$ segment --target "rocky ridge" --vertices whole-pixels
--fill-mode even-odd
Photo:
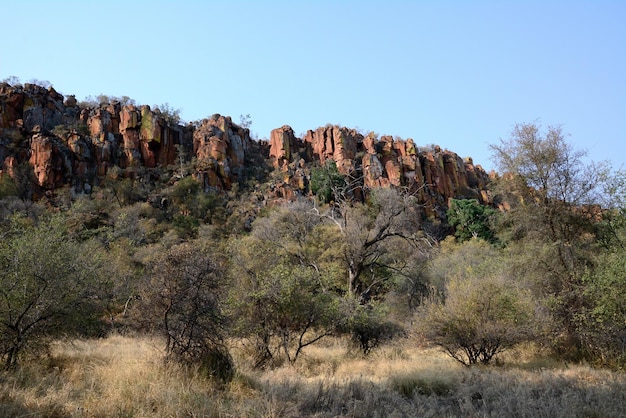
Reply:
[[[490,203],[490,198],[487,187],[491,177],[478,165],[474,165],[471,158],[462,159],[455,153],[435,146],[430,149],[420,150],[411,139],[395,139],[390,136],[383,136],[378,140],[373,132],[365,136],[355,130],[337,126],[320,127],[314,131],[310,130],[301,138],[296,137],[291,127],[285,126],[271,131],[269,155],[275,168],[282,170],[285,174],[287,190],[305,189],[306,173],[303,169],[308,163],[316,161],[322,164],[329,160],[335,161],[339,172],[354,178],[361,178],[364,189],[393,186],[406,188],[412,193],[432,211],[439,207],[447,207],[450,198],[474,198],[483,203]]]
[[[53,89],[30,84],[12,86],[6,83],[0,83],[0,150],[1,176],[8,176],[16,180],[26,167],[33,179],[28,197],[35,199],[60,187],[70,186],[75,193],[90,193],[113,168],[129,178],[140,168],[150,168],[194,161],[194,174],[205,188],[229,190],[242,179],[242,174],[255,156],[262,155],[282,174],[279,180],[273,179],[270,199],[291,199],[298,195],[308,193],[308,183],[312,165],[334,160],[339,172],[357,180],[363,192],[373,188],[395,186],[409,188],[434,214],[437,207],[447,207],[448,199],[462,197],[475,198],[484,203],[490,202],[487,190],[489,175],[469,159],[463,160],[453,152],[435,147],[420,150],[411,139],[403,140],[383,135],[379,140],[374,134],[364,135],[355,130],[337,126],[327,126],[307,131],[303,138],[296,137],[292,128],[286,125],[271,132],[269,141],[256,141],[250,138],[249,130],[234,123],[231,118],[217,114],[193,124],[182,125],[171,120],[157,109],[116,101],[90,106],[79,105],[74,96],[65,97]]]

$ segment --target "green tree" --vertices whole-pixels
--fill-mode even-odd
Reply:
[[[376,301],[366,305],[361,304],[353,298],[344,298],[343,303],[342,310],[348,319],[343,330],[347,334],[349,334],[353,345],[359,349],[365,356],[382,344],[391,340],[398,335],[402,334],[405,330],[399,325],[390,319],[390,312],[386,305]]]
[[[51,338],[72,333],[87,333],[90,328],[98,323],[97,317],[101,312],[94,284],[98,282],[102,259],[99,255],[100,248],[92,241],[80,243],[71,238],[59,216],[33,227],[25,219],[13,219],[9,230],[5,232],[0,244],[0,353],[6,369],[15,366],[23,352],[36,350],[47,346]]]
[[[338,315],[339,295],[334,291],[336,281],[334,277],[337,270],[320,243],[316,237],[324,236],[324,228],[318,236],[319,219],[304,212],[281,208],[268,217],[259,219],[254,223],[252,235],[238,239],[231,244],[231,276],[234,282],[230,298],[231,317],[235,319],[236,335],[250,340],[253,352],[255,367],[265,367],[283,359],[292,363],[296,362],[304,348],[335,332],[343,317]]]
[[[412,215],[413,200],[391,189],[377,190],[369,205],[357,203],[352,205],[346,200],[326,208],[325,212],[305,201],[299,201],[277,208],[269,216],[257,219],[253,225],[252,236],[257,239],[256,243],[271,250],[257,249],[255,253],[264,254],[261,266],[248,268],[249,272],[268,270],[265,266],[283,266],[287,263],[297,266],[298,271],[291,274],[298,278],[307,271],[311,281],[311,291],[342,299],[340,304],[343,320],[324,325],[331,331],[334,326],[338,332],[351,334],[363,352],[367,353],[380,344],[398,333],[398,326],[381,314],[391,310],[383,301],[393,288],[395,300],[408,294],[408,299],[416,298],[416,292],[425,291],[419,260],[423,259],[411,234],[416,233],[418,225]],[[244,261],[237,261],[237,265],[244,265]],[[242,252],[238,251],[236,257],[242,256]]]
[[[601,364],[622,367],[626,364],[626,306],[624,302],[626,298],[626,251],[621,248],[615,251],[602,255],[596,268],[587,272],[584,276],[585,292],[590,301],[588,308],[580,315],[580,332],[589,355]]]
[[[338,171],[335,161],[329,160],[321,167],[312,169],[310,181],[311,192],[323,203],[327,203],[336,199],[338,190],[343,189],[346,185],[346,179]]]
[[[455,235],[461,242],[466,241],[472,238],[480,238],[490,242],[495,242],[495,235],[491,226],[494,218],[497,212],[493,209],[485,205],[480,204],[477,199],[466,199],[460,200],[456,199],[452,199],[447,214],[448,221],[455,229]]]

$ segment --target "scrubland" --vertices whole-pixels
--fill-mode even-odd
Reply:
[[[436,349],[420,345],[415,339],[407,338],[379,349],[366,357],[350,351],[346,339],[328,339],[316,346],[309,347],[300,361],[294,365],[286,364],[266,370],[252,370],[243,345],[233,350],[237,371],[232,381],[222,385],[199,371],[163,362],[163,343],[156,338],[114,335],[100,340],[56,341],[46,358],[24,364],[17,370],[0,376],[0,416],[12,417],[381,417],[626,417],[626,375],[620,372],[558,362],[542,355],[529,346],[511,351],[492,367],[464,367]]]

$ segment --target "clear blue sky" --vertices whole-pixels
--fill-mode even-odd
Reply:
[[[508,136],[515,123],[540,121],[543,126],[561,125],[576,148],[587,149],[593,161],[609,160],[617,167],[626,163],[626,1],[295,1],[59,1],[22,1],[2,2],[3,40],[0,44],[0,79],[15,75],[24,82],[32,79],[49,80],[58,91],[82,99],[89,95],[128,95],[141,104],[168,104],[179,109],[184,120],[197,120],[217,112],[238,121],[241,114],[251,114],[253,133],[266,138],[272,129],[288,123],[297,134],[330,123],[414,139],[417,145],[438,144],[491,169],[489,145]]]

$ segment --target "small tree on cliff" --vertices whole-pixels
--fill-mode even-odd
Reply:
[[[332,160],[328,160],[322,167],[312,169],[310,182],[311,192],[323,203],[328,203],[336,199],[337,190],[342,189],[346,186],[346,179],[338,171],[336,163]]]

